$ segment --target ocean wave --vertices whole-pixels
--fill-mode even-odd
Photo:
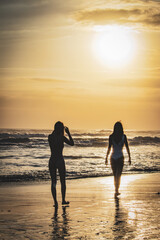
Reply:
[[[91,139],[81,139],[75,140],[75,146],[80,147],[107,147],[108,143],[108,139],[106,138],[93,138]],[[132,145],[136,146],[137,145],[147,145],[145,144],[149,145],[158,144],[160,143],[160,138],[158,137],[149,137],[145,136],[147,137],[137,136],[139,137],[133,137],[135,138],[128,139],[129,144]]]
[[[129,170],[132,172],[156,172],[160,171],[160,169],[156,167],[151,167],[153,168],[149,167],[144,167],[142,168],[134,167]]]
[[[24,147],[30,147],[34,146],[35,147],[44,146],[44,147],[48,145],[47,135],[43,134],[16,134],[18,135],[14,134],[15,135],[10,134],[2,133],[4,134],[0,134],[0,145],[10,145],[18,143],[24,143]],[[108,145],[108,137],[101,136],[97,137],[96,134],[91,134],[93,135],[92,137],[88,137],[88,134],[85,138],[84,135],[78,137],[74,139],[75,145],[77,147],[107,147]],[[133,138],[128,138],[129,144],[134,146],[139,145],[151,145],[160,144],[160,137],[142,136],[138,136]],[[28,145],[25,144],[28,143]],[[3,135],[3,139],[2,137]]]
[[[36,171],[28,173],[19,174],[5,175],[0,175],[0,181],[1,183],[6,182],[24,182],[43,181],[49,181],[50,179],[50,175],[48,170],[44,170],[46,171]],[[66,177],[66,179],[70,180],[73,179],[79,179],[101,177],[113,176],[114,175],[110,172],[103,172],[99,173],[95,172],[83,172],[79,173],[75,171],[70,171],[72,172],[67,172]],[[129,172],[125,172],[122,174],[130,174],[139,173],[143,174],[144,173],[148,173],[159,172],[159,169],[157,168],[133,168],[129,170],[131,171]],[[59,176],[57,176],[57,177],[59,181]]]
[[[50,178],[48,171],[45,173],[46,172],[40,173],[37,172],[36,174],[34,173],[27,173],[21,174],[5,175],[1,175],[0,178],[0,182],[19,182],[34,181],[45,180],[49,180]]]
[[[7,138],[0,139],[0,143],[2,144],[5,143],[3,144],[8,143],[26,143],[30,142],[30,139],[28,138],[9,138],[11,137]]]
[[[89,138],[84,139],[78,138],[80,139],[76,139],[75,142],[75,146],[80,147],[106,147],[108,144],[108,139],[102,138],[95,138],[87,139]]]
[[[46,134],[38,133],[10,133],[2,132],[4,133],[0,133],[0,138],[45,138],[49,135]]]
[[[13,155],[9,155],[7,156],[0,156],[0,159],[6,159],[15,158],[15,156]]]
[[[98,137],[103,136],[107,136],[111,134],[111,132],[101,131],[93,133],[81,133],[83,132],[79,133],[73,133],[72,136],[77,138],[78,137],[84,137],[82,138],[87,137],[96,137],[100,136]]]
[[[67,159],[65,160],[69,159],[73,160],[71,159],[84,159],[82,158],[89,159],[99,159],[102,157],[96,156],[84,156],[86,155],[82,156],[84,155],[74,156],[68,155],[63,157],[65,158],[63,159]]]
[[[152,137],[148,136],[142,137],[143,136],[140,136],[136,137],[132,138],[134,139],[129,139],[129,143],[132,145],[137,145],[152,144],[156,144],[160,143],[160,138],[158,137]]]
[[[11,163],[5,162],[4,165],[6,165],[10,167],[14,166],[17,167],[37,167],[35,168],[40,167],[38,168],[43,167],[46,165],[44,164],[43,166],[42,164],[32,163],[32,164],[27,162],[25,163]]]
[[[19,174],[5,175],[0,175],[0,182],[20,182],[37,181],[48,181],[50,180],[50,176],[49,171],[45,170],[46,171],[40,171],[28,173]],[[75,179],[86,178],[99,177],[110,176],[113,174],[109,173],[86,173],[78,173],[75,171],[71,171],[73,172],[68,172],[66,175],[66,179]],[[58,178],[59,180],[59,176],[57,176]]]

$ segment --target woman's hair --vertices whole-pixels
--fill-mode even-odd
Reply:
[[[115,139],[120,140],[122,137],[124,133],[123,128],[123,126],[121,122],[119,121],[115,123],[113,131],[113,135]]]
[[[54,127],[54,131],[56,135],[64,135],[64,124],[61,122],[59,121],[55,123]]]

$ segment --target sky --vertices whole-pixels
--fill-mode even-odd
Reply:
[[[0,0],[0,110],[1,114],[0,123],[0,128],[16,128],[49,129],[53,128],[55,122],[59,120],[72,129],[111,129],[116,121],[121,121],[126,129],[145,130],[159,130],[160,110],[160,11],[160,0],[117,0],[113,1],[95,0],[5,0]]]

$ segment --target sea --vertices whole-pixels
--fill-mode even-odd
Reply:
[[[0,129],[0,182],[9,182],[48,181],[50,178],[48,167],[48,163],[50,156],[50,149],[48,143],[48,136],[53,130],[48,130],[4,129]],[[108,176],[112,175],[110,164],[110,162],[106,168],[105,159],[108,143],[109,135],[113,132],[110,130],[70,130],[75,143],[75,146],[69,146],[65,144],[63,153],[66,165],[66,178],[71,179],[95,177]],[[130,148],[132,163],[129,167],[127,153],[125,147],[124,148],[125,163],[123,171],[124,174],[143,173],[160,172],[160,131],[137,131],[129,130],[124,132],[127,136]]]

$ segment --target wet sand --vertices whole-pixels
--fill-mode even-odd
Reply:
[[[60,184],[57,185],[59,206],[57,212],[53,207],[53,202],[50,191],[50,183],[18,184],[1,184],[0,189],[0,240],[17,239],[69,239],[108,239],[112,240],[125,239],[134,239],[138,240],[145,239],[159,239],[160,234],[159,230],[160,208],[160,182],[160,173],[148,174],[123,175],[120,190],[121,194],[118,198],[114,198],[113,177],[91,178],[72,180],[67,180],[67,196],[66,200],[70,201],[70,207],[62,207],[61,203]]]

